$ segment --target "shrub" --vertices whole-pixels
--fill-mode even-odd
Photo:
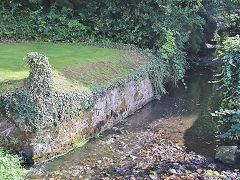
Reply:
[[[220,131],[219,133],[221,138],[239,139],[240,135],[240,67],[240,39],[238,34],[237,36],[228,38],[224,43],[223,51],[220,53],[224,62],[222,66],[222,77],[221,81],[222,85],[221,86],[223,97],[220,109],[212,115],[219,116],[219,125]]]
[[[0,179],[3,180],[19,180],[23,179],[26,172],[27,171],[23,169],[20,164],[21,163],[21,159],[16,155],[13,155],[8,152],[3,150],[4,149],[0,147]]]

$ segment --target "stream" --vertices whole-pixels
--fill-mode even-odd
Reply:
[[[213,78],[214,71],[206,67],[197,68],[199,69],[188,74],[185,80],[188,87],[186,90],[183,85],[179,84],[177,89],[168,87],[168,94],[163,96],[161,100],[155,100],[144,107],[109,130],[105,131],[97,137],[92,139],[82,147],[75,149],[67,154],[41,164],[34,165],[29,173],[28,178],[33,179],[41,178],[46,179],[100,179],[103,177],[107,179],[122,177],[128,177],[127,179],[135,178],[130,174],[138,173],[138,177],[149,177],[152,179],[166,170],[160,170],[152,165],[157,161],[152,158],[141,154],[152,148],[151,144],[157,139],[164,139],[164,147],[170,147],[170,151],[184,153],[178,147],[184,146],[184,151],[201,160],[204,157],[213,162],[213,158],[217,144],[215,130],[216,132],[216,119],[209,114],[219,107],[220,100],[219,91],[216,91],[219,85],[207,83]],[[144,173],[149,174],[151,175],[144,175]],[[191,154],[192,150],[195,153]]]

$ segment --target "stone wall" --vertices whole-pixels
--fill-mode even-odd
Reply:
[[[16,125],[12,126],[11,133],[12,136],[17,136],[21,141],[13,148],[25,156],[29,156],[37,160],[54,156],[63,153],[68,150],[75,147],[83,144],[91,137],[108,128],[110,128],[115,124],[132,114],[137,110],[141,108],[146,104],[154,99],[154,94],[150,79],[147,73],[145,77],[138,80],[134,80],[127,82],[123,86],[114,88],[110,90],[102,97],[96,102],[93,109],[89,111],[81,112],[81,115],[70,120],[60,125],[53,128],[48,128],[37,134],[32,133],[28,134],[24,133],[19,127],[16,127]],[[6,125],[7,128],[11,127]],[[0,124],[1,126],[1,119]]]

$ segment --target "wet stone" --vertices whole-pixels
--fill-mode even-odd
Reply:
[[[216,151],[216,153],[215,158],[225,163],[230,164],[234,164],[236,160],[237,156],[237,150],[238,150],[237,146],[220,146]]]

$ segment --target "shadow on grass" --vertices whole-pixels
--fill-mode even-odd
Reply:
[[[22,89],[24,87],[24,83],[26,79],[21,79],[19,80],[14,80],[0,81],[0,93],[8,92],[11,91],[19,89]]]

